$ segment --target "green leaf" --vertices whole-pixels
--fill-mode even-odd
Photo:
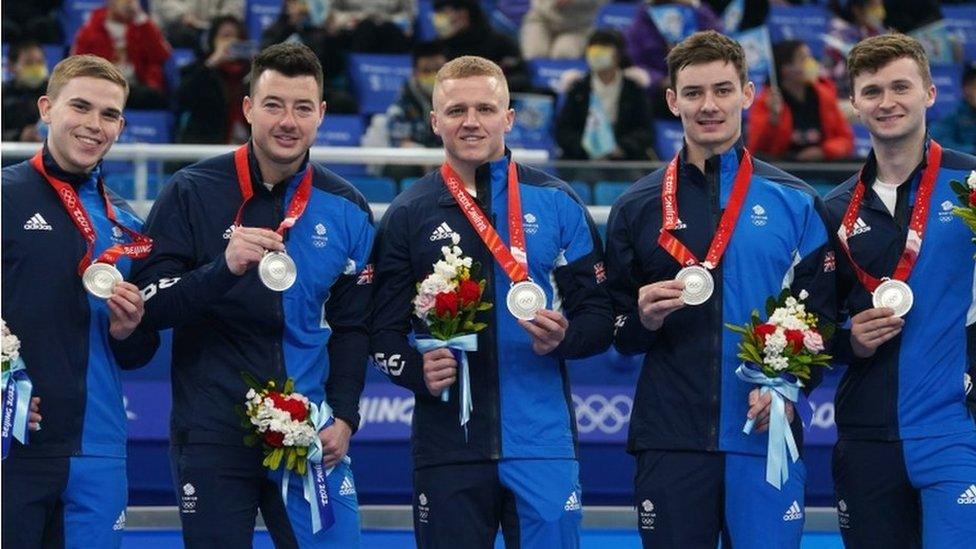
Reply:
[[[778,305],[777,300],[771,296],[767,298],[765,306],[766,316],[771,317]]]
[[[297,463],[295,469],[296,473],[302,476],[306,475],[307,469],[307,459],[300,459]]]
[[[252,433],[245,436],[244,441],[245,445],[249,447],[253,447],[257,445],[259,438],[257,435]]]
[[[286,465],[285,465],[288,470],[294,470],[296,463],[296,453],[293,451],[286,451],[287,456],[286,461]]]
[[[956,180],[950,180],[950,186],[953,191],[956,194],[961,197],[965,196],[968,197],[969,191],[968,187],[960,181]]]
[[[276,470],[280,467],[283,456],[283,452],[282,448],[275,448],[272,452],[270,456],[270,460],[269,469]]]
[[[246,371],[240,373],[246,385],[250,388],[255,390],[259,392],[265,389],[264,388],[253,375]]]
[[[283,394],[288,395],[294,392],[295,388],[295,384],[293,378],[287,378],[284,384]]]
[[[491,302],[484,301],[477,306],[477,311],[486,311],[492,309],[493,306]]]

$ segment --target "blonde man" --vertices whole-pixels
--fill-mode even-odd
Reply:
[[[112,261],[105,252],[129,241],[142,224],[125,203],[101,183],[101,160],[124,128],[123,109],[129,89],[124,77],[111,63],[96,56],[73,56],[57,64],[38,104],[41,118],[50,128],[45,143],[34,158],[2,170],[3,276],[3,318],[21,340],[21,352],[33,385],[33,393],[43,401],[44,428],[33,434],[26,446],[13,441],[9,457],[3,461],[3,545],[13,547],[119,547],[124,526],[127,489],[125,470],[126,416],[122,401],[120,369],[138,367],[150,360],[159,342],[155,332],[139,328],[144,304],[136,286],[128,282],[91,286],[90,266],[101,270]],[[115,264],[119,277],[127,275],[131,260],[124,252]]]
[[[447,161],[396,198],[382,220],[377,238],[375,307],[371,323],[371,348],[376,365],[395,383],[413,391],[416,396],[413,430],[415,536],[419,548],[491,548],[500,525],[508,548],[578,547],[582,506],[574,415],[564,361],[604,351],[610,342],[611,312],[603,287],[602,251],[599,238],[584,206],[565,183],[539,171],[514,163],[504,141],[514,122],[505,76],[496,64],[480,57],[464,56],[445,64],[437,75],[433,95],[432,128],[442,138]],[[407,339],[412,330],[422,339],[430,330],[413,313],[418,284],[430,274],[444,247],[455,245],[481,266],[475,273],[486,282],[480,297],[494,306],[476,317],[488,326],[477,334],[477,349],[467,353],[468,368],[462,368],[448,348],[418,352]],[[508,298],[525,289],[537,306],[525,309],[513,308]],[[460,399],[469,386],[471,399]]]

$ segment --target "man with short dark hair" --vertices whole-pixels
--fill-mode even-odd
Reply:
[[[354,481],[346,455],[350,437],[359,425],[358,401],[363,387],[368,349],[367,318],[370,300],[371,267],[367,265],[374,234],[369,207],[360,193],[329,170],[309,161],[309,150],[325,113],[321,67],[313,52],[301,44],[279,44],[262,51],[252,62],[250,94],[243,101],[244,114],[251,127],[251,140],[235,152],[199,162],[176,173],[157,200],[146,224],[158,244],[153,254],[138,267],[136,279],[146,297],[148,322],[157,328],[174,328],[171,455],[185,542],[188,547],[250,547],[258,508],[277,547],[358,547],[359,517]],[[283,500],[282,470],[270,471],[262,464],[262,448],[244,446],[245,431],[234,408],[243,406],[248,389],[241,375],[246,372],[261,383],[294,380],[296,390],[335,418],[319,430],[323,466],[333,469],[326,482],[335,523],[315,530],[311,513],[319,514],[317,498],[303,493],[302,477],[292,474]]]
[[[976,158],[941,146],[926,134],[926,110],[934,104],[936,92],[925,51],[919,41],[901,34],[871,37],[855,45],[847,57],[852,107],[871,133],[872,151],[860,172],[826,196],[831,233],[838,236],[838,299],[851,327],[835,337],[835,359],[849,365],[838,388],[835,405],[838,437],[833,456],[833,472],[841,534],[848,548],[956,547],[976,538],[976,391],[971,390],[976,368],[976,330],[972,233],[951,211],[959,201],[949,181],[972,181]]]
[[[788,458],[788,476],[780,487],[768,483],[768,431],[771,419],[770,395],[736,377],[738,337],[724,326],[746,324],[754,310],[762,310],[767,299],[788,287],[796,297],[807,291],[806,309],[829,321],[833,319],[834,285],[824,207],[812,188],[772,166],[752,158],[741,143],[742,111],[752,105],[754,84],[747,81],[744,50],[738,43],[713,31],[695,33],[675,47],[667,57],[670,78],[667,99],[671,112],[682,120],[686,145],[670,164],[633,184],[614,204],[609,218],[607,254],[610,290],[617,316],[615,346],[623,354],[647,353],[636,390],[627,448],[637,459],[635,498],[639,519],[638,528],[645,547],[715,547],[721,534],[723,547],[798,547],[803,530],[805,464]],[[798,446],[802,445],[800,422],[788,401],[784,412]],[[759,426],[749,435],[742,431],[748,417]],[[815,370],[803,390],[810,391],[820,380]]]

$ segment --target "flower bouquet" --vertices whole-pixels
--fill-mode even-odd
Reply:
[[[430,337],[417,337],[416,347],[421,354],[440,348],[448,348],[459,364],[460,408],[460,423],[465,429],[473,407],[471,398],[470,379],[466,353],[477,350],[477,332],[483,330],[487,325],[476,320],[476,314],[491,309],[493,304],[483,299],[485,281],[479,277],[480,265],[474,262],[471,257],[466,257],[458,246],[459,236],[455,234],[452,238],[452,246],[441,247],[443,258],[433,265],[433,272],[417,285],[417,295],[413,301],[415,315],[427,324]],[[450,397],[449,387],[440,394],[442,401],[447,402]]]
[[[243,406],[237,407],[242,419],[242,425],[248,433],[243,441],[249,446],[262,445],[264,454],[263,465],[272,470],[283,469],[281,487],[283,500],[287,502],[289,479],[292,472],[303,478],[304,497],[310,504],[313,533],[330,528],[335,520],[326,479],[331,470],[324,467],[322,445],[318,432],[333,423],[332,410],[324,401],[320,406],[310,402],[307,397],[294,391],[294,381],[288,378],[280,389],[274,379],[262,385],[251,374],[243,373],[243,377],[249,388]]]
[[[965,182],[954,180],[950,180],[950,187],[957,196],[961,205],[953,208],[953,214],[962,219],[967,226],[971,231],[976,232],[976,171],[971,171]],[[972,242],[976,243],[976,237],[974,237]]]
[[[767,321],[762,321],[758,311],[753,311],[750,322],[744,325],[726,324],[726,328],[743,336],[738,345],[738,357],[745,362],[736,369],[736,375],[744,381],[761,386],[761,394],[771,393],[771,407],[766,480],[778,489],[789,477],[786,455],[787,451],[794,462],[798,459],[799,453],[786,416],[784,399],[796,403],[799,398],[799,390],[810,377],[813,368],[829,367],[831,356],[824,353],[825,347],[824,341],[833,335],[834,327],[831,322],[820,322],[816,315],[807,311],[803,302],[808,295],[805,290],[800,292],[799,298],[793,297],[789,289],[784,289],[777,298],[770,297],[766,304]],[[744,433],[751,434],[755,419],[749,419],[743,429]]]
[[[0,360],[2,372],[2,416],[2,424],[0,424],[0,439],[2,439],[2,459],[6,458],[9,452],[12,437],[24,444],[28,444],[28,423],[30,411],[30,403],[33,386],[27,374],[23,359],[19,356],[20,341],[9,329],[4,321],[0,318],[0,331],[2,331],[2,356]]]

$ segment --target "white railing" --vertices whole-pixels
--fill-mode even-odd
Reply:
[[[132,161],[134,169],[134,200],[130,201],[134,209],[141,215],[146,216],[152,201],[147,199],[148,171],[148,161],[194,161],[234,151],[235,145],[157,144],[129,143],[114,145],[106,156],[108,160]],[[328,163],[380,165],[435,165],[444,162],[443,149],[407,148],[311,147],[311,160]],[[30,157],[38,151],[39,144],[33,143],[2,142],[0,152],[5,159],[21,159]],[[546,164],[551,159],[547,151],[531,149],[512,149],[513,157],[520,162],[532,165]],[[609,213],[609,206],[590,206],[589,209],[597,224],[605,224]],[[389,204],[375,203],[371,205],[376,220],[381,218]]]

